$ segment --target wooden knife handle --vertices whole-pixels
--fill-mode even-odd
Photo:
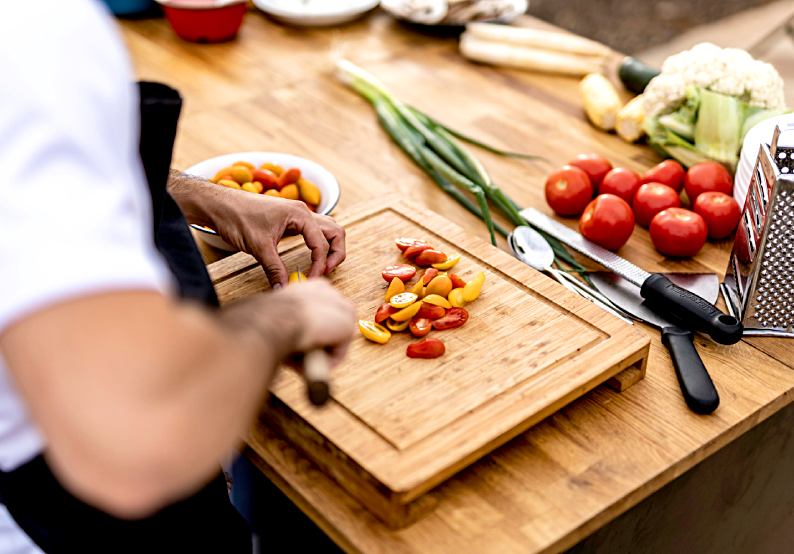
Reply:
[[[318,349],[307,352],[304,357],[303,364],[304,376],[307,386],[307,391],[308,397],[312,404],[316,406],[322,406],[327,402],[330,396],[330,361],[326,352],[322,349]]]

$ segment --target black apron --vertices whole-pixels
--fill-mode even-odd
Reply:
[[[64,489],[54,476],[43,456],[39,456],[10,472],[0,474],[0,499],[18,524],[42,550],[49,553],[194,552],[213,552],[251,554],[251,535],[246,523],[229,501],[225,479],[221,473],[194,495],[164,508],[151,517],[139,520],[121,520],[83,502]],[[217,306],[218,302],[205,266],[178,206],[166,191],[166,187],[181,100],[177,91],[157,83],[140,83],[141,127],[140,152],[152,198],[155,244],[167,262],[177,282],[182,296],[212,306]]]

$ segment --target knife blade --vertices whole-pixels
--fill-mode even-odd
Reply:
[[[734,317],[724,313],[702,297],[676,285],[662,274],[647,272],[614,253],[587,240],[583,236],[533,208],[526,208],[519,213],[532,225],[621,276],[639,288],[640,294],[645,300],[647,306],[664,319],[674,321],[683,328],[706,333],[721,344],[734,344],[742,338],[743,325]]]
[[[719,406],[719,395],[698,352],[695,347],[691,331],[676,326],[648,308],[637,287],[615,273],[607,272],[594,272],[589,275],[597,289],[616,305],[637,319],[661,329],[663,343],[669,351],[680,387],[686,403],[695,413],[706,414],[713,412]],[[671,274],[667,276],[679,286],[699,295],[709,301],[716,301],[719,288],[719,280],[715,274]]]

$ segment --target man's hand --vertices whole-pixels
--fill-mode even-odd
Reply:
[[[278,254],[277,246],[280,239],[287,234],[301,234],[312,253],[312,263],[308,276],[314,277],[329,273],[345,259],[345,231],[332,218],[311,212],[300,202],[249,193],[218,186],[202,179],[171,171],[168,189],[190,222],[208,226],[216,230],[231,245],[254,256],[262,265],[272,286],[277,288],[286,284],[288,279],[288,271]]]

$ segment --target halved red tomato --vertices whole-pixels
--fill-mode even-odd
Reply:
[[[466,309],[459,307],[453,307],[447,311],[445,316],[432,322],[433,328],[437,330],[444,330],[457,328],[463,326],[468,319],[469,315]]]
[[[408,259],[412,261],[421,253],[426,250],[432,249],[432,246],[427,244],[414,244],[406,249],[404,252],[404,256]]]
[[[448,274],[452,282],[453,288],[461,288],[465,287],[466,283],[461,277],[454,273],[452,273]]]
[[[423,245],[428,243],[420,239],[416,239],[408,237],[399,237],[395,242],[398,249],[403,252],[408,248],[415,245]]]
[[[408,264],[398,264],[396,265],[387,266],[382,272],[382,278],[389,283],[395,278],[399,278],[401,281],[406,282],[412,279],[416,272],[416,268]]]
[[[437,276],[440,270],[433,268],[428,268],[424,273],[422,279],[423,284],[426,285],[436,276]]]
[[[438,263],[441,263],[447,260],[447,255],[440,251],[431,248],[422,251],[414,260],[417,265],[426,266]]]
[[[427,338],[415,343],[409,344],[406,351],[407,356],[413,358],[422,358],[429,359],[436,358],[444,354],[445,350],[444,343],[438,339],[432,338]]]
[[[409,325],[410,332],[416,337],[423,337],[427,335],[432,328],[432,323],[430,319],[418,317],[414,317],[411,321]]]
[[[381,323],[387,320],[391,315],[399,310],[395,308],[388,303],[384,303],[379,307],[377,311],[374,319],[376,323]]]
[[[416,317],[422,318],[426,318],[432,320],[436,320],[445,316],[446,312],[445,308],[432,304],[425,302],[423,302],[418,313]]]

